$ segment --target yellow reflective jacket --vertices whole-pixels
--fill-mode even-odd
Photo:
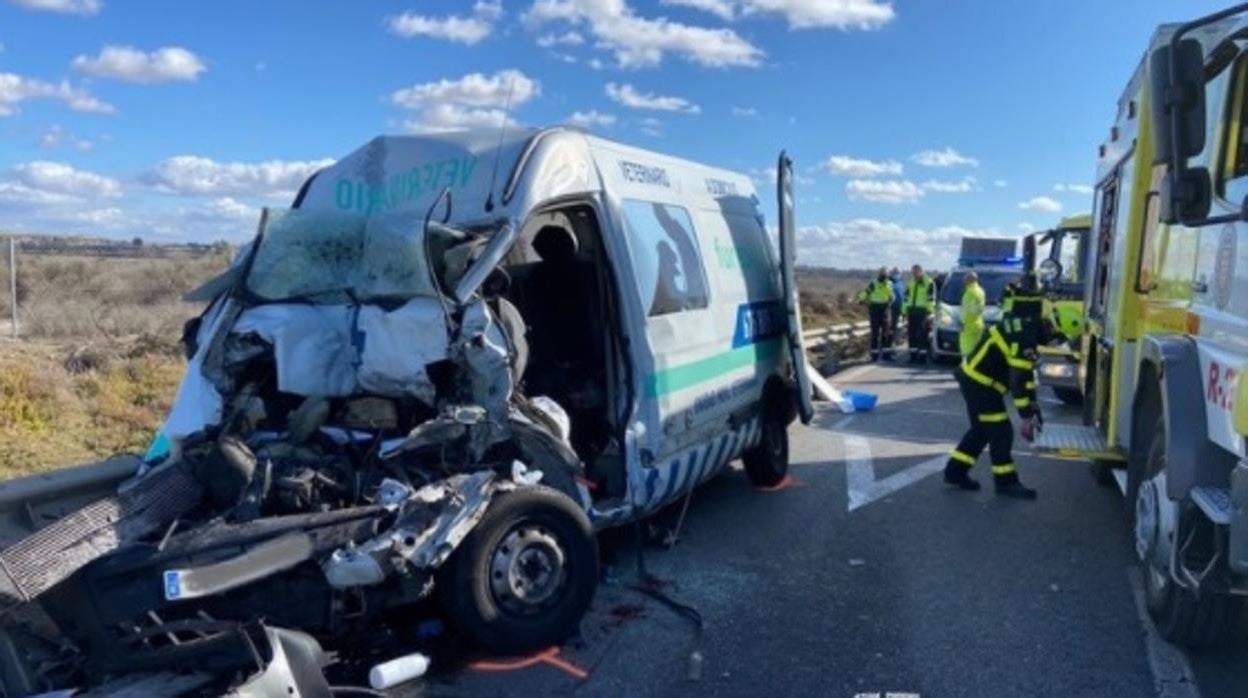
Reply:
[[[872,305],[881,304],[888,305],[892,303],[895,298],[892,285],[892,281],[888,279],[881,281],[874,279],[856,296],[859,301],[865,301]]]
[[[961,313],[962,327],[959,337],[960,350],[965,358],[979,342],[984,330],[983,314],[986,303],[986,296],[981,286],[977,283],[966,284],[960,307]]]
[[[904,310],[908,312],[912,310],[921,309],[931,312],[934,310],[936,300],[935,285],[934,280],[925,274],[917,280],[912,276],[907,279],[905,286]]]

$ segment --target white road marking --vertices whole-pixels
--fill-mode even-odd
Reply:
[[[1178,649],[1160,636],[1148,615],[1140,571],[1133,567],[1127,570],[1128,580],[1133,593],[1138,617],[1145,632],[1145,643],[1149,664],[1153,675],[1155,692],[1158,698],[1200,698],[1201,694],[1186,656]]]
[[[846,460],[847,509],[851,512],[894,493],[943,469],[946,456],[935,456],[877,481],[869,438],[854,434],[843,434],[842,439]]]
[[[848,510],[851,511],[886,497],[931,475],[943,471],[948,456],[940,455],[921,462],[879,480],[875,480],[873,470],[871,480],[856,492],[851,490],[849,494]]]
[[[874,468],[869,439],[851,434],[844,434],[842,438],[845,452],[848,501],[848,510],[852,511],[868,502],[866,498],[866,493],[875,482]]]

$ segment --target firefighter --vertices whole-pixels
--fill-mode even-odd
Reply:
[[[979,284],[977,274],[973,271],[967,271],[964,276],[964,290],[960,306],[962,326],[959,336],[959,347],[964,360],[978,344],[984,331],[983,313],[986,303],[985,292]]]
[[[1025,440],[1032,441],[1044,422],[1035,394],[1034,360],[1037,346],[1045,341],[1051,330],[1043,321],[1041,311],[1042,299],[1035,295],[1019,293],[998,327],[989,327],[955,373],[971,424],[945,465],[944,481],[951,486],[966,490],[978,490],[981,485],[968,474],[986,445],[989,449],[996,495],[1031,500],[1037,497],[1036,491],[1021,484],[1012,455],[1013,430],[1004,400],[1006,392],[1013,393],[1015,406],[1022,420],[1018,429]]]
[[[885,349],[885,344],[890,307],[894,299],[893,285],[887,274],[886,268],[882,267],[878,271],[877,278],[871,281],[857,296],[858,301],[868,304],[870,327],[870,344],[872,361],[879,361],[882,356],[890,360],[892,356],[891,348]]]
[[[925,274],[921,266],[917,264],[912,267],[912,277],[906,281],[904,296],[904,311],[907,317],[908,339],[910,354],[909,362],[913,364],[926,363],[928,359],[928,323],[935,306],[936,296],[935,283],[931,277]]]

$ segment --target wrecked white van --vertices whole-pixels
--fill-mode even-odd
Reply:
[[[73,494],[81,500],[84,481],[109,492],[75,513],[43,526],[38,512],[57,503],[56,485],[24,498],[33,531],[0,553],[1,645],[31,645],[0,669],[13,690],[75,685],[129,672],[214,667],[208,674],[265,678],[264,660],[251,674],[238,668],[261,656],[294,655],[314,637],[348,645],[389,610],[437,592],[452,622],[479,644],[503,653],[546,646],[573,633],[599,578],[594,530],[635,520],[678,499],[740,457],[752,483],[778,484],[789,467],[786,428],[796,414],[812,415],[794,287],[791,163],[779,161],[779,257],[773,250],[750,178],[559,128],[499,135],[496,131],[376,139],[306,181],[290,210],[266,210],[256,236],[228,271],[195,293],[210,305],[187,329],[189,367],[171,413],[139,472],[121,481],[78,475]],[[30,486],[0,488],[0,509]]]

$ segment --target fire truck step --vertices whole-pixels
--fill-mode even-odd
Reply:
[[[1191,498],[1214,524],[1230,525],[1232,517],[1232,505],[1229,489],[1206,486],[1202,486],[1191,489]]]
[[[1121,453],[1109,446],[1104,435],[1096,427],[1067,424],[1046,424],[1034,443],[1033,449],[1038,452],[1057,457],[1070,458],[1120,461],[1124,459]]]

